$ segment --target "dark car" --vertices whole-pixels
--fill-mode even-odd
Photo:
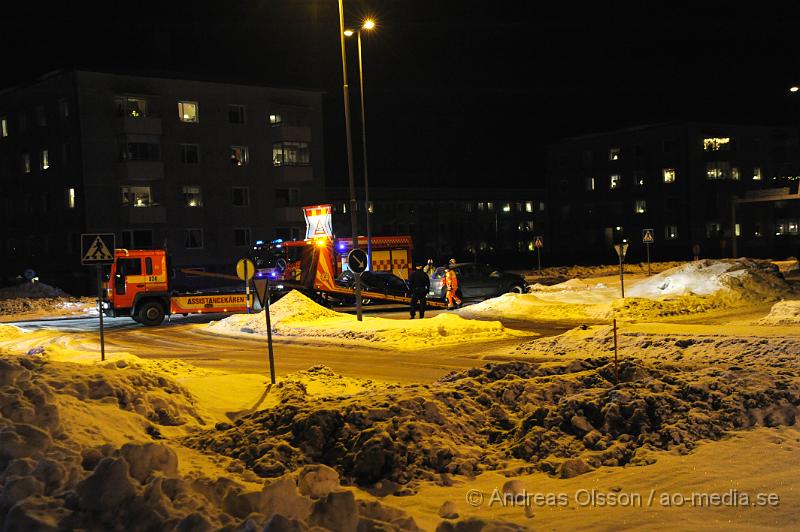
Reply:
[[[405,297],[409,297],[409,290],[405,281],[398,276],[390,272],[384,272],[366,271],[361,274],[361,287],[363,291],[376,292],[388,295],[393,295]],[[355,281],[354,274],[350,271],[344,271],[335,280],[337,285],[353,289]],[[369,304],[371,298],[363,298],[362,303]],[[345,298],[344,303],[351,303],[353,298]]]
[[[522,293],[527,292],[527,282],[519,275],[498,270],[488,265],[479,263],[459,263],[454,265],[457,276],[460,296],[465,299],[484,299],[498,296],[509,292]],[[428,298],[436,299],[442,299],[446,298],[445,267],[438,267],[431,278],[431,287]]]

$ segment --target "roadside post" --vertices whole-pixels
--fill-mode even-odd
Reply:
[[[537,260],[538,270],[540,274],[542,270],[541,261],[541,249],[543,246],[543,236],[534,236],[534,246],[536,250],[537,254]]]
[[[620,280],[621,294],[622,299],[625,297],[624,290],[624,269],[623,264],[624,260],[629,244],[623,239],[623,243],[614,245],[614,247],[618,255],[619,259]]]
[[[650,245],[654,243],[654,231],[651,227],[650,229],[642,229],[642,242],[646,245],[647,267],[647,273],[648,277],[651,276]]]
[[[614,367],[616,383],[619,384],[618,356],[617,328],[617,321],[615,317],[613,320],[613,328],[614,350]]]
[[[103,288],[103,277],[102,273],[104,264],[110,264],[114,262],[115,234],[111,233],[103,233],[99,234],[81,234],[81,263],[85,266],[95,265],[97,274],[97,288],[98,292],[97,305],[99,313],[100,335],[101,361],[105,361],[104,336],[104,320],[103,305],[105,301],[105,292]]]
[[[268,352],[270,375],[272,384],[276,383],[274,364],[273,346],[271,328],[270,304],[269,283],[269,276],[264,276],[266,277],[254,279],[255,292],[261,306],[264,311],[266,320],[267,332]]]
[[[239,279],[245,281],[245,288],[246,298],[245,302],[248,315],[251,311],[250,300],[250,281],[253,277],[255,273],[255,264],[249,259],[243,258],[238,261],[236,267],[236,272]]]
[[[367,268],[368,260],[368,256],[366,252],[357,248],[352,250],[348,253],[347,258],[348,266],[355,276],[356,298],[356,308],[358,321],[362,321],[362,313],[360,293],[360,289],[361,283],[360,279],[361,275]]]

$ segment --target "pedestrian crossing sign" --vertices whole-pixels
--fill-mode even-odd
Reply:
[[[112,263],[114,260],[115,238],[115,234],[111,233],[107,234],[81,234],[81,264],[88,265]]]
[[[642,232],[642,239],[643,243],[648,244],[650,244],[654,242],[654,230],[652,229],[643,229]]]
[[[542,248],[543,246],[543,237],[541,236],[536,236],[534,239],[534,248]]]

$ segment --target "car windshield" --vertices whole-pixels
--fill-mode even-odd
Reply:
[[[445,275],[445,268],[441,267],[438,267],[435,271],[433,275],[430,277],[433,279],[440,279],[444,277]]]

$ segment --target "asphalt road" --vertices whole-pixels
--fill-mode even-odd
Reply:
[[[523,338],[473,344],[462,344],[408,352],[383,350],[372,348],[325,346],[274,337],[274,352],[277,374],[281,375],[322,364],[343,375],[404,383],[433,381],[449,372],[482,365],[496,357],[513,354],[514,348],[529,339]],[[177,358],[199,366],[244,373],[268,373],[267,348],[265,339],[246,339],[226,337],[207,333],[201,325],[226,315],[178,316],[158,327],[145,327],[127,318],[108,318],[104,320],[106,353],[128,352],[143,358]],[[99,349],[99,319],[82,317],[21,322],[13,323],[29,331],[39,331],[21,344],[19,348],[29,349],[46,342],[56,341],[66,347],[85,350]],[[576,324],[530,323],[506,324],[513,328],[524,329],[546,336],[559,334]],[[368,314],[397,319],[408,319],[406,308],[394,310],[389,307],[371,307]],[[425,314],[432,316],[441,311],[433,311]]]

